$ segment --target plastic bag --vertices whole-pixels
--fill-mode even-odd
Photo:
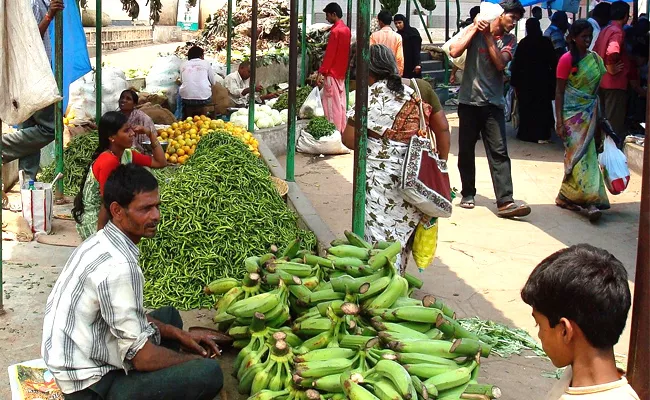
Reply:
[[[443,44],[442,49],[447,55],[452,63],[461,70],[464,70],[466,58],[467,50],[466,50],[458,57],[452,57],[450,54],[450,48],[453,43],[465,32],[465,28],[457,34],[451,38]]]
[[[61,99],[54,77],[33,12],[28,1],[0,0],[0,87],[2,91],[0,98],[0,119],[9,125],[14,125],[24,122],[37,111],[43,109]]]
[[[432,218],[429,223],[424,224],[420,221],[416,229],[413,245],[413,257],[420,271],[430,266],[434,258],[437,247],[438,231],[438,218]]]
[[[181,59],[175,56],[159,57],[154,63],[149,73],[146,78],[146,91],[150,93],[157,93],[161,92],[166,95],[171,109],[175,109],[177,102],[177,96],[179,88],[175,81],[180,77],[180,67],[182,63]]]
[[[310,134],[302,129],[298,137],[296,149],[299,152],[310,154],[336,155],[341,154],[347,154],[351,152],[342,142],[342,137],[340,131],[335,131],[331,135],[322,137],[318,141]]]
[[[321,94],[319,89],[315,87],[305,101],[299,111],[299,117],[302,119],[310,119],[314,117],[324,116],[324,110],[321,99]]]
[[[35,189],[30,190],[28,184],[24,179],[24,172],[20,171],[20,178],[22,214],[34,233],[42,232],[50,234],[52,227],[53,205],[53,198],[52,183],[34,182]]]
[[[480,11],[476,18],[482,20],[489,22],[493,22],[493,21],[504,13],[504,9],[498,4],[485,1],[486,2],[481,2],[480,7]]]
[[[612,195],[617,195],[621,193],[626,189],[630,179],[630,174],[625,154],[618,148],[611,137],[607,136],[604,142],[604,150],[598,157],[601,168],[603,172],[605,184],[607,188]]]

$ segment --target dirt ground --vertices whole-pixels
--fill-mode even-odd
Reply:
[[[473,210],[455,209],[452,218],[441,221],[439,245],[434,264],[420,273],[411,266],[411,271],[426,282],[422,293],[432,293],[444,299],[455,309],[460,317],[477,316],[525,329],[535,336],[536,332],[529,308],[520,300],[519,292],[527,277],[536,264],[554,251],[573,244],[585,242],[607,249],[622,261],[628,270],[630,283],[633,289],[640,199],[640,176],[634,175],[627,191],[619,196],[610,196],[612,207],[597,224],[590,224],[585,217],[556,207],[553,203],[561,182],[563,152],[561,144],[541,145],[518,142],[509,131],[509,145],[516,199],[528,202],[534,210],[530,216],[519,221],[503,220],[494,216],[496,206],[485,154],[480,144],[477,148],[477,207]],[[0,316],[0,399],[10,399],[7,368],[11,364],[40,357],[43,311],[46,299],[60,271],[73,249],[34,243],[21,243],[4,241],[2,247],[5,315]],[[324,221],[335,234],[339,235],[351,225],[351,202],[353,171],[353,156],[315,157],[298,154],[296,158],[296,179]],[[480,381],[496,384],[502,388],[504,399],[542,399],[554,382],[542,373],[556,371],[549,361],[526,354],[508,359],[492,357],[483,364]],[[153,49],[145,48],[105,55],[105,60],[116,67],[135,59],[144,66],[159,52],[173,50],[174,44]],[[453,186],[460,187],[455,157],[458,120],[454,110],[448,110],[448,117],[452,126],[452,152],[449,162]],[[211,311],[200,310],[183,313],[186,326],[211,326]],[[616,350],[621,356],[627,354],[630,332],[626,329]],[[237,398],[234,380],[227,376],[226,384],[232,400]],[[232,355],[225,354],[222,365],[228,376]]]

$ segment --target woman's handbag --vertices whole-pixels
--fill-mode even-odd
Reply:
[[[404,161],[400,186],[401,192],[405,200],[417,208],[423,213],[431,217],[448,218],[452,213],[451,190],[446,161],[439,158],[437,150],[435,137],[425,122],[424,117],[424,111],[420,100],[419,104],[420,114],[420,130],[426,133],[426,137],[413,136],[410,141]],[[417,84],[413,79],[413,85],[419,98],[420,94]]]

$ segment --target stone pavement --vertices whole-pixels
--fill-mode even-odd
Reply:
[[[511,158],[515,198],[531,205],[532,215],[520,220],[506,220],[495,217],[496,205],[486,157],[482,144],[477,144],[477,207],[471,211],[455,207],[453,217],[440,222],[438,250],[433,265],[419,274],[411,260],[410,271],[425,281],[423,291],[437,295],[449,302],[461,317],[477,316],[525,329],[535,338],[537,332],[530,307],[521,301],[519,293],[532,269],[543,259],[555,251],[574,244],[587,243],[607,249],[622,261],[628,271],[630,284],[633,289],[640,200],[640,176],[633,174],[628,190],[619,196],[609,196],[613,207],[605,212],[600,222],[592,224],[584,216],[556,207],[554,201],[561,183],[563,171],[563,148],[557,137],[554,144],[540,145],[518,141],[509,126],[508,145]],[[323,157],[298,154],[296,158],[296,180],[324,221],[338,237],[351,226],[353,164],[353,155]],[[541,399],[554,382],[541,376],[541,371],[556,371],[550,362],[534,358],[514,357],[508,361],[494,357],[486,361],[481,375],[503,388],[505,399]],[[460,179],[456,165],[458,120],[455,110],[446,110],[452,130],[452,145],[449,163],[452,186],[460,189]],[[626,355],[629,344],[629,320],[628,326],[616,348],[617,355]]]

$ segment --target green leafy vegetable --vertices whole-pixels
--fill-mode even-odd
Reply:
[[[304,86],[297,89],[296,96],[296,110],[299,110],[311,92],[313,88],[309,86]],[[278,99],[272,108],[276,110],[280,111],[284,109],[288,109],[289,105],[288,100],[288,92],[285,92],[278,97]]]
[[[329,136],[333,134],[336,129],[335,125],[327,120],[325,117],[313,117],[307,126],[306,131],[312,135],[314,139],[318,140],[322,137]]]
[[[487,336],[493,338],[495,342],[491,351],[503,358],[507,358],[514,354],[521,354],[522,350],[527,349],[533,351],[538,357],[546,357],[545,353],[541,347],[525,330],[517,328],[512,328],[497,322],[482,320],[477,317],[462,319],[458,320],[462,327],[477,334]]]
[[[64,194],[67,196],[75,196],[79,191],[81,182],[91,160],[91,158],[98,145],[98,133],[94,131],[86,134],[74,137],[69,143],[63,154],[64,164],[64,174],[63,178],[64,186]],[[43,168],[43,169],[37,180],[44,182],[51,182],[55,176],[55,162]]]

